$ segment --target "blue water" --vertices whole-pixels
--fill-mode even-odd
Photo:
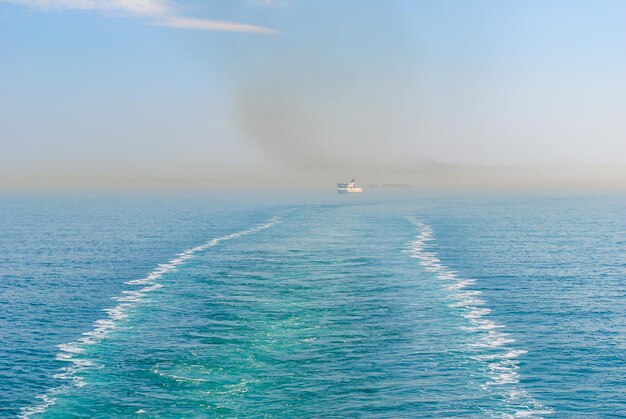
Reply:
[[[451,417],[601,417],[626,415],[626,196],[557,196],[443,196],[405,191],[390,193],[372,191],[359,196],[201,193],[155,194],[1,194],[0,205],[0,416],[52,417]]]

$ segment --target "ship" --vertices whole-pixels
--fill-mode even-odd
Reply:
[[[377,183],[368,185],[371,187],[382,188],[401,188],[410,187],[410,185],[408,184],[404,184],[396,183],[398,184],[392,183],[385,183],[379,182]]]
[[[337,192],[341,194],[352,193],[362,193],[363,191],[364,190],[355,183],[355,179],[354,178],[350,181],[342,182],[337,183]]]

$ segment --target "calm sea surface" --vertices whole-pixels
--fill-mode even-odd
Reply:
[[[141,194],[0,194],[0,416],[56,418],[79,417],[516,417],[593,417],[626,416],[626,196],[608,195],[568,196],[449,196],[420,194],[409,191],[372,191],[361,195],[337,196],[332,193],[295,197],[273,194],[226,195],[218,193],[157,195]]]

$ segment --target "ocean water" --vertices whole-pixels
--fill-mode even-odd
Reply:
[[[626,195],[449,196],[406,192],[371,191],[361,195],[218,194],[1,194],[0,204],[0,416],[44,418],[97,417],[591,417],[626,416]]]

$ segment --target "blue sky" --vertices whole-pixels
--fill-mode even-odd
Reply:
[[[329,181],[347,172],[394,181],[397,173],[449,177],[460,167],[518,168],[541,166],[545,170],[577,166],[626,167],[626,1],[429,1],[213,0],[199,1],[137,0],[0,0],[0,175],[4,180],[71,179],[201,179],[218,182],[239,176],[266,178],[307,176]]]

